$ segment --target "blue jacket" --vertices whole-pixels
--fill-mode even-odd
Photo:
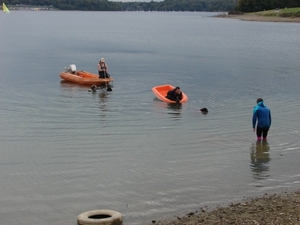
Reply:
[[[266,106],[265,106],[263,102],[259,102],[254,108],[253,112],[252,123],[253,128],[255,128],[256,122],[257,120],[257,126],[263,128],[270,128],[271,124],[271,113],[270,109]]]

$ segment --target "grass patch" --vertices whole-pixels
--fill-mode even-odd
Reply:
[[[292,8],[280,9],[276,9],[264,11],[249,13],[250,15],[252,14],[262,16],[270,16],[275,17],[273,16],[286,17],[292,17],[292,18],[296,17],[300,17],[300,7],[296,8]]]

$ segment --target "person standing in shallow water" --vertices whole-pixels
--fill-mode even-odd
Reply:
[[[267,140],[268,131],[269,131],[271,124],[271,112],[269,108],[265,105],[262,98],[258,98],[257,101],[257,105],[254,107],[252,119],[252,123],[253,131],[256,132],[257,137],[257,141],[266,140]],[[256,125],[256,129],[255,127]]]
[[[98,64],[98,70],[99,78],[109,78],[108,70],[108,66],[107,63],[106,63],[104,58],[101,58]]]

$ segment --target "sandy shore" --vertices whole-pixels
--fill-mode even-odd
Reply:
[[[188,213],[182,216],[177,216],[174,220],[164,221],[159,221],[153,220],[151,224],[158,225],[300,225],[300,191],[292,193],[283,193],[279,195],[274,194],[270,195],[265,194],[263,197],[244,199],[243,203],[232,204],[227,207],[219,207],[211,211],[207,209],[201,208],[197,211]]]
[[[261,16],[252,14],[236,15],[227,15],[223,14],[225,15],[219,15],[215,17],[228,18],[230,18],[243,20],[248,21],[253,21],[270,22],[292,22],[299,23],[300,21],[300,17],[290,18],[292,17],[288,17],[270,16]]]

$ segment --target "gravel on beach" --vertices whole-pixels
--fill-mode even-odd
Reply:
[[[248,198],[243,201],[243,203],[231,204],[226,207],[219,207],[211,211],[201,208],[197,211],[188,213],[182,216],[177,216],[174,220],[164,221],[158,221],[154,220],[149,224],[156,225],[300,225],[300,190],[296,192],[280,194],[281,195],[274,194],[270,195],[266,194],[261,197],[253,198]]]

